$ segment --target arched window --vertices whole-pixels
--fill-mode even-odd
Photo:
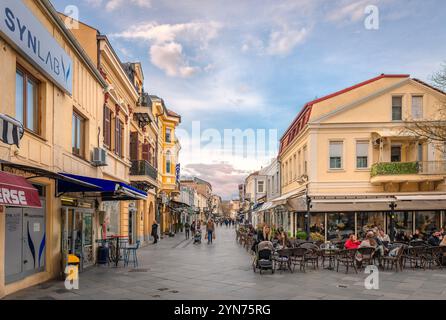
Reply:
[[[166,173],[170,174],[171,172],[171,152],[169,151],[167,151],[166,156]]]

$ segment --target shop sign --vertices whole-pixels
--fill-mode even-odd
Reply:
[[[21,0],[0,0],[0,33],[8,38],[21,51],[40,69],[58,85],[62,89],[72,95],[72,83],[73,79],[72,60],[69,56],[48,31]]]

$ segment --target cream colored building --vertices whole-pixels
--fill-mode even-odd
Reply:
[[[17,47],[23,46],[5,32],[0,32],[0,112],[21,121],[26,129],[19,148],[0,143],[0,158],[13,164],[2,164],[2,169],[28,178],[38,188],[42,205],[41,209],[2,208],[0,215],[0,297],[62,275],[63,271],[63,249],[68,245],[63,221],[64,213],[70,210],[82,210],[85,215],[71,215],[71,225],[79,223],[88,224],[85,246],[86,264],[93,262],[94,238],[100,231],[93,226],[96,219],[94,202],[79,195],[68,204],[59,193],[56,182],[67,181],[58,172],[101,177],[101,170],[91,164],[91,152],[100,145],[97,136],[102,123],[102,113],[98,106],[103,105],[105,81],[78,42],[66,28],[49,1],[44,0],[2,1],[0,6],[7,5],[12,9],[15,16],[26,20],[32,40],[40,43],[39,51],[31,52],[18,51]],[[52,74],[44,71],[46,66],[39,62],[37,55],[46,55],[53,50],[63,52],[71,61],[65,60],[62,67],[62,62],[51,55],[53,72],[60,75],[62,69],[66,84],[61,85]],[[33,38],[41,29],[44,38]],[[28,241],[22,241],[27,229]]]
[[[369,227],[376,226],[384,228],[393,236],[405,232],[411,235],[417,228],[427,234],[445,225],[446,195],[445,179],[446,173],[446,164],[442,146],[407,132],[404,128],[404,120],[417,121],[431,118],[437,111],[441,100],[445,99],[445,94],[421,81],[405,75],[381,75],[357,85],[307,103],[282,137],[279,157],[281,165],[282,196],[273,202],[292,213],[290,225],[285,227],[292,233],[306,229],[306,192],[311,200],[310,226],[314,237],[330,239],[346,238],[349,233],[363,234]]]

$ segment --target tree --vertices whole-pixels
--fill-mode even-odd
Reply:
[[[405,121],[405,131],[426,139],[432,142],[443,151],[446,151],[444,147],[446,142],[446,68],[446,64],[444,64],[439,72],[435,73],[431,78],[431,85],[443,94],[438,105],[438,110],[435,115],[435,116],[429,119],[424,119],[420,121],[415,121],[411,119]]]

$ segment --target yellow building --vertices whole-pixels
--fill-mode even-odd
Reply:
[[[310,230],[315,238],[332,240],[346,237],[350,233],[362,234],[372,226],[382,227],[393,237],[406,233],[411,234],[417,229],[427,234],[445,225],[446,189],[444,181],[446,174],[444,147],[405,131],[404,121],[418,121],[430,118],[437,112],[440,100],[445,99],[445,94],[421,81],[405,75],[383,75],[377,77],[322,98],[307,103],[282,137],[279,157],[281,165],[282,196],[274,201],[276,205],[283,205],[292,215],[290,224],[284,227],[292,233],[306,229],[307,199],[311,200]]]
[[[177,169],[179,154],[181,147],[175,133],[176,128],[181,122],[181,116],[166,108],[163,100],[156,96],[151,95],[150,99],[152,103],[152,111],[155,118],[158,129],[157,154],[159,166],[158,169],[158,179],[159,185],[158,194],[160,206],[158,220],[162,233],[172,232],[175,216],[173,211],[169,207],[169,203],[176,195],[180,193],[179,178],[177,175]]]
[[[103,108],[103,145],[107,152],[107,165],[103,170],[103,178],[130,183],[139,189],[149,192],[147,198],[141,200],[121,201],[107,201],[102,203],[102,210],[106,212],[107,235],[119,235],[128,237],[130,243],[140,242],[145,244],[149,241],[151,226],[155,218],[156,189],[158,185],[155,153],[157,134],[152,112],[143,89],[144,78],[141,63],[122,63],[107,38],[94,28],[80,22],[78,28],[72,31],[77,39],[86,49],[91,59],[97,63],[97,67],[108,83],[107,91]]]
[[[79,195],[68,206],[58,189],[59,184],[76,181],[57,173],[61,172],[100,177],[100,170],[91,164],[90,154],[99,144],[97,139],[98,129],[102,123],[102,112],[97,108],[104,103],[103,89],[107,86],[105,81],[79,44],[65,26],[50,3],[45,0],[5,0],[0,3],[0,19],[8,23],[0,26],[0,113],[10,116],[23,124],[24,134],[18,147],[0,143],[0,158],[2,162],[2,169],[27,178],[39,192],[41,208],[1,207],[0,222],[0,297],[58,276],[63,272],[62,256],[63,246],[67,245],[63,219],[67,210],[84,210],[85,216],[75,216],[82,220],[71,220],[71,224],[84,223],[88,232],[85,238],[85,251],[89,259],[93,253],[93,238],[96,231],[93,226],[95,203]],[[18,35],[17,20],[26,21],[28,33],[22,40]],[[85,187],[89,184],[79,182],[79,186]],[[76,219],[73,214],[70,219]]]

